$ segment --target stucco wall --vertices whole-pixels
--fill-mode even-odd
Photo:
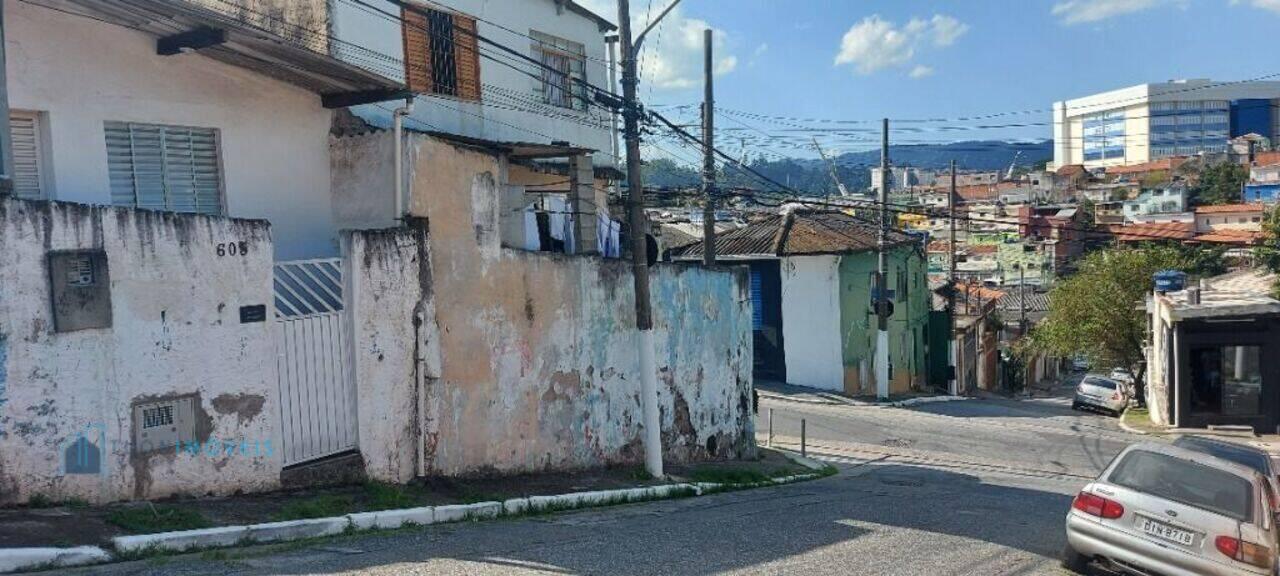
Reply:
[[[73,497],[96,501],[262,490],[277,486],[280,468],[274,346],[271,335],[272,243],[267,223],[68,204],[0,200],[0,389],[0,503],[22,502],[39,493],[59,501]],[[105,251],[109,269],[112,327],[71,332],[54,332],[47,255],[52,250],[94,249]],[[138,401],[194,394],[198,439],[216,444],[215,453],[192,454],[169,447],[142,454],[134,454],[132,405]],[[64,451],[81,433],[104,450],[101,473],[63,475]],[[239,307],[262,304],[267,310],[266,322],[240,323]],[[217,255],[217,243],[237,242],[236,255]]]
[[[404,482],[414,478],[417,463],[418,421],[426,416],[419,414],[418,370],[423,374],[422,387],[427,390],[438,385],[440,365],[434,305],[430,298],[430,268],[425,227],[343,233],[343,243],[352,327],[354,373],[356,378],[360,449],[368,477],[384,481]]]
[[[641,411],[631,275],[627,263],[618,260],[524,252],[500,247],[497,186],[503,179],[501,164],[492,156],[415,134],[410,141],[414,215],[430,222],[430,274],[418,281],[431,290],[439,336],[439,381],[427,383],[424,417],[427,473],[455,475],[581,468],[641,461]],[[655,330],[664,441],[670,461],[752,454],[750,305],[745,271],[663,265],[654,271]],[[381,302],[378,306],[389,315],[386,322],[408,323],[408,304]],[[402,366],[392,379],[402,382],[408,372]],[[357,290],[358,316],[367,307]],[[409,342],[402,332],[391,340]]]
[[[272,223],[277,258],[288,259],[337,255],[337,237],[331,209],[328,136],[332,113],[322,107],[318,94],[195,54],[158,56],[154,36],[22,2],[5,1],[6,49],[9,103],[12,109],[39,112],[44,126],[50,199],[96,204],[111,204],[104,122],[119,121],[217,128],[220,145],[226,216],[269,219]]]
[[[782,291],[783,338],[789,383],[829,390],[844,391],[844,372],[841,345],[840,256],[807,256],[784,258],[780,267]]]
[[[889,251],[887,284],[895,293],[895,311],[889,322],[890,358],[893,370],[889,391],[893,394],[903,393],[924,383],[926,374],[925,360],[929,306],[929,291],[927,287],[927,264],[923,252],[915,246],[902,246]],[[875,394],[874,360],[877,325],[871,306],[871,274],[876,270],[877,260],[874,251],[843,256],[840,263],[842,336],[845,393],[854,394]],[[906,293],[899,289],[899,276],[907,274]]]

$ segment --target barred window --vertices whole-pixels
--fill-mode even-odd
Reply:
[[[402,11],[406,82],[410,90],[418,93],[450,96],[470,100],[479,100],[481,86],[476,21],[472,18],[444,11],[425,8],[406,8]]]

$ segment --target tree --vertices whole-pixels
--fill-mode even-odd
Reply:
[[[1141,403],[1145,397],[1144,343],[1147,337],[1147,319],[1141,303],[1152,286],[1154,272],[1168,269],[1178,269],[1193,275],[1214,270],[1207,268],[1212,257],[1171,246],[1148,246],[1141,248],[1110,249],[1091,253],[1081,261],[1075,274],[1057,283],[1050,293],[1050,307],[1046,319],[1031,331],[1026,349],[1062,357],[1085,356],[1093,366],[1114,366],[1127,368],[1135,376],[1136,396]]]
[[[1249,171],[1242,165],[1230,162],[1223,162],[1206,168],[1201,172],[1198,183],[1192,190],[1191,198],[1196,205],[1228,204],[1240,202],[1242,188],[1249,178]]]
[[[1254,249],[1255,257],[1259,264],[1273,272],[1280,272],[1280,205],[1267,213],[1262,226],[1263,238],[1261,245]],[[1280,298],[1280,278],[1272,289],[1274,297]]]

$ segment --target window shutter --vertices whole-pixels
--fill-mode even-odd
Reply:
[[[33,114],[12,114],[10,120],[14,169],[12,180],[15,197],[26,199],[41,199],[45,198],[42,176],[41,147],[38,117]]]
[[[479,58],[476,20],[463,16],[453,15],[453,36],[455,51],[457,94],[459,98],[478,101],[481,97],[481,88]]]
[[[210,214],[222,214],[217,134],[214,129],[107,122],[106,127],[109,178],[113,205],[148,209]]]
[[[405,80],[409,89],[416,93],[430,93],[434,92],[428,19],[424,14],[416,10],[402,9],[402,22],[404,50]]]

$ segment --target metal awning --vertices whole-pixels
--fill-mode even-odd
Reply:
[[[157,37],[157,54],[171,55],[194,51],[204,56],[290,83],[321,95],[325,107],[334,108],[406,97],[408,93],[404,83],[329,55],[330,43],[327,29],[317,30],[264,11],[262,4],[238,0],[27,0],[36,4],[80,14],[147,33]]]

